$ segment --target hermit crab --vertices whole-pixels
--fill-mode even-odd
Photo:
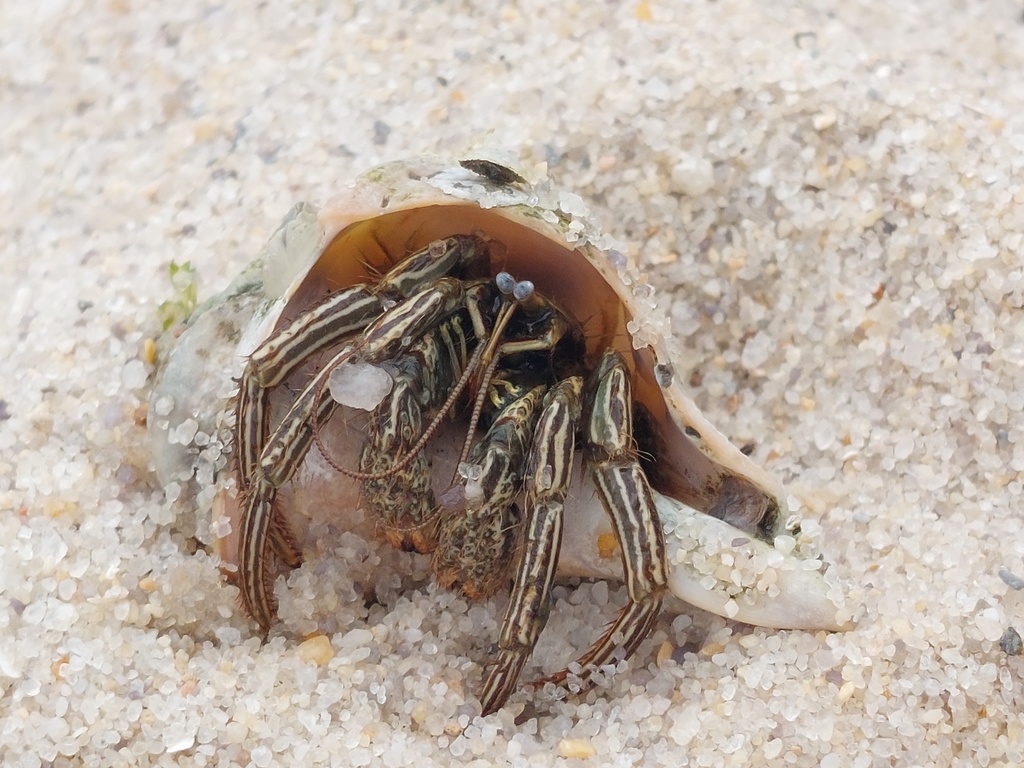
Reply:
[[[514,689],[548,616],[552,583],[558,575],[625,579],[628,604],[573,666],[544,680],[586,684],[592,670],[629,658],[647,637],[667,594],[733,619],[771,627],[841,629],[849,620],[840,591],[790,514],[780,485],[707,422],[684,392],[675,371],[688,366],[676,356],[650,289],[619,251],[589,223],[580,197],[555,191],[542,175],[474,154],[457,162],[428,157],[386,164],[364,175],[319,211],[303,203],[291,211],[262,254],[228,289],[199,308],[164,348],[150,406],[150,427],[158,471],[167,485],[216,510],[219,553],[234,572],[244,609],[266,631],[277,618],[273,584],[279,565],[299,566],[308,518],[330,516],[340,528],[361,529],[398,547],[430,555],[437,581],[475,598],[510,589],[495,655],[488,664],[481,699],[484,714],[500,709]]]

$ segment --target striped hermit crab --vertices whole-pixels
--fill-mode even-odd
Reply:
[[[582,684],[592,669],[630,657],[650,631],[666,593],[736,620],[773,627],[838,629],[849,619],[788,512],[780,486],[706,421],[678,385],[670,344],[648,288],[583,217],[581,200],[491,160],[418,159],[385,165],[368,173],[319,212],[301,203],[290,213],[260,258],[225,291],[195,312],[164,361],[151,400],[151,430],[160,477],[211,499],[231,532],[218,542],[222,557],[235,567],[243,608],[266,631],[277,617],[272,583],[279,562],[296,567],[301,561],[304,523],[308,517],[331,515],[339,526],[372,531],[395,546],[430,554],[438,582],[480,598],[512,585],[495,655],[488,667],[481,697],[484,714],[498,709],[511,694],[548,615],[551,583],[557,574],[626,579],[629,603],[579,660]],[[545,679],[563,684],[571,675],[565,669]]]

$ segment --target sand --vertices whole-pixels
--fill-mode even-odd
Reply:
[[[487,11],[454,2],[208,4],[8,2],[0,35],[0,305],[5,318],[0,349],[0,754],[10,766],[573,765],[1011,766],[1024,761],[1020,644],[1008,629],[1024,630],[1024,540],[1019,534],[1024,445],[1024,185],[1024,27],[1019,4],[932,2],[890,8],[832,2],[811,11],[793,3],[509,3]],[[481,139],[507,147],[575,193],[650,275],[688,359],[677,362],[705,415],[784,481],[801,516],[820,525],[819,548],[846,585],[858,626],[847,633],[762,630],[673,606],[629,665],[585,696],[520,691],[500,713],[481,720],[476,695],[504,603],[471,604],[431,585],[424,560],[345,535],[289,577],[286,621],[264,642],[156,479],[144,424],[152,367],[146,342],[160,333],[158,305],[172,297],[168,265],[190,260],[210,297],[253,258],[294,201],[324,202],[339,185],[380,162],[424,152],[454,153]],[[618,583],[566,584],[529,671],[554,670],[576,655],[626,598]],[[287,627],[289,616],[314,616],[327,635],[307,640]],[[361,594],[372,583],[380,601],[368,607]]]

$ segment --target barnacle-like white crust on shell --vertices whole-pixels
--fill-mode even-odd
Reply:
[[[787,534],[788,509],[781,486],[768,472],[744,455],[704,418],[673,375],[674,357],[666,317],[657,309],[652,290],[612,242],[591,224],[580,196],[555,191],[540,173],[502,162],[530,182],[501,183],[453,162],[428,157],[387,164],[368,172],[317,212],[306,204],[294,207],[257,262],[225,294],[212,300],[180,338],[154,391],[152,402],[175,403],[170,415],[151,426],[159,471],[165,482],[181,482],[195,467],[196,451],[167,441],[182,418],[195,418],[208,434],[214,434],[224,404],[192,398],[185,382],[216,377],[225,382],[240,371],[243,360],[277,326],[329,291],[369,280],[409,252],[450,234],[477,232],[493,240],[498,253],[491,270],[509,269],[584,322],[590,355],[610,345],[624,353],[634,371],[634,393],[656,427],[658,504],[672,563],[671,590],[682,599],[729,618],[772,627],[840,629],[851,618],[834,578],[823,574],[811,542]],[[587,479],[582,472],[568,505],[560,574],[620,578],[619,554],[607,552],[611,526]],[[327,469],[314,450],[281,500],[298,521],[327,507],[337,527],[367,530],[359,507],[357,486]],[[336,427],[328,439],[344,464],[355,466],[358,440],[349,439]],[[756,537],[704,513],[708,511],[738,524],[766,509],[771,513]],[[227,480],[216,507],[230,521],[239,513]],[[237,336],[227,343],[212,336],[216,327],[237,328]],[[435,467],[446,467],[449,460],[443,446],[432,449]],[[219,548],[226,560],[234,560],[233,537],[228,536]]]

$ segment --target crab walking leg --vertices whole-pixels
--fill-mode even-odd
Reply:
[[[280,515],[275,514],[274,506],[279,486],[273,480],[281,478],[268,478],[263,471],[263,462],[282,470],[282,474],[290,476],[300,464],[312,441],[312,432],[300,434],[297,440],[282,448],[284,441],[271,441],[263,452],[263,461],[257,468],[250,487],[246,494],[239,534],[237,583],[245,610],[265,630],[269,630],[276,616],[276,603],[272,587],[274,574],[267,551],[268,544],[281,555],[283,561],[290,565],[286,556],[281,553],[279,541],[287,547],[290,543],[298,551],[289,528],[283,524]],[[338,404],[328,396],[319,400],[317,418],[326,422]]]
[[[250,614],[266,629],[271,617],[264,612],[255,613],[255,606],[267,605],[271,579],[261,543],[267,540],[284,563],[295,568],[302,562],[301,550],[286,520],[272,511],[277,489],[257,474],[258,460],[263,451],[268,429],[267,425],[269,388],[280,382],[324,346],[362,328],[381,311],[380,300],[362,285],[332,297],[309,310],[258,348],[249,359],[239,385],[235,406],[234,442],[238,484],[246,502],[239,545],[242,552],[250,549],[255,542],[261,542],[259,556],[249,558],[258,572],[245,578],[258,589],[259,595],[243,589],[243,603]]]
[[[526,488],[524,536],[521,556],[499,635],[499,654],[488,672],[481,697],[484,717],[502,707],[515,688],[525,663],[531,654],[549,615],[551,590],[561,548],[564,503],[569,487],[574,459],[575,435],[580,418],[582,382],[581,377],[571,377],[555,386],[545,397],[535,433],[524,479]]]
[[[253,477],[268,431],[267,417],[270,388],[281,382],[318,351],[364,328],[384,310],[379,297],[365,286],[357,286],[335,295],[306,312],[255,350],[249,359],[239,383],[239,393],[236,400],[234,442],[238,466],[238,480],[242,490],[247,489]]]
[[[395,370],[392,391],[375,409],[367,425],[366,438],[360,458],[360,472],[374,476],[363,481],[363,494],[365,503],[380,533],[398,550],[430,553],[436,545],[438,509],[430,485],[429,459],[424,451],[418,451],[408,466],[403,466],[406,456],[424,435],[423,412],[425,408],[437,408],[443,404],[471,362],[479,341],[469,312],[458,312],[440,324],[404,354],[390,361]]]
[[[360,285],[333,295],[303,314],[256,350],[250,359],[253,372],[264,387],[274,386],[292,372],[296,366],[317,352],[362,329],[384,312],[388,302],[397,302],[410,297],[425,286],[450,274],[457,267],[468,263],[483,253],[484,243],[474,236],[454,236],[434,242],[400,262],[374,286]]]
[[[270,545],[287,565],[296,566],[301,563],[301,552],[289,528],[275,511],[274,507],[279,485],[265,475],[261,464],[257,469],[251,486],[246,494],[239,533],[238,550],[239,567],[236,581],[245,610],[265,630],[269,630],[276,616],[276,602],[272,588],[274,573],[267,550]],[[263,453],[265,462],[270,463],[277,459],[283,461],[274,467],[289,467],[287,474],[293,473],[302,460],[312,441],[312,432],[299,435],[298,443],[290,443],[290,449],[302,455],[297,459],[280,449],[283,441],[271,441]],[[320,399],[316,418],[326,422],[334,412],[337,404],[330,396]],[[287,556],[288,548],[292,548],[300,555],[296,563],[290,562]]]
[[[268,432],[267,417],[268,390],[285,379],[315,354],[362,330],[384,312],[386,303],[408,297],[418,288],[450,273],[459,265],[468,264],[482,254],[486,247],[481,239],[471,236],[455,236],[433,242],[400,262],[375,285],[357,285],[333,295],[301,314],[257,348],[249,358],[239,384],[240,388],[235,407],[235,448],[240,488],[246,490],[254,472]]]
[[[591,468],[601,500],[613,522],[621,550],[629,603],[593,646],[578,660],[582,667],[596,667],[629,658],[650,632],[661,606],[667,582],[668,567],[664,538],[650,486],[636,457],[632,433],[632,400],[629,373],[618,352],[609,351],[604,354],[591,380],[592,401],[590,417],[586,426],[585,438],[590,454]],[[540,681],[562,684],[567,680],[568,669]]]
[[[318,410],[316,423],[325,423],[334,410],[332,398],[324,395],[327,379],[338,365],[355,355],[365,362],[376,363],[389,359],[418,340],[440,322],[463,306],[466,300],[466,288],[461,281],[450,278],[441,278],[381,315],[366,331],[361,344],[341,350],[308,383],[265,445],[255,472],[276,487],[280,487],[289,480],[304,458],[313,440],[314,411]]]
[[[235,400],[234,453],[237,469],[237,481],[239,490],[247,506],[251,503],[262,503],[268,499],[253,499],[251,488],[256,462],[267,433],[267,407],[266,403],[268,391],[263,388],[254,376],[244,375],[239,382],[239,391]],[[269,532],[271,546],[284,563],[290,567],[297,567],[302,561],[301,549],[287,522],[278,517],[271,525]],[[252,519],[256,515],[246,512],[246,519]]]
[[[343,349],[310,381],[265,445],[253,473],[245,498],[245,505],[240,528],[238,584],[245,609],[264,629],[270,628],[276,613],[276,602],[272,593],[272,573],[268,566],[267,550],[276,524],[273,503],[277,490],[288,481],[301,464],[313,440],[313,423],[326,423],[337,406],[330,395],[320,397],[331,370],[354,353],[368,362],[379,362],[394,356],[398,351],[414,342],[444,318],[459,309],[465,302],[465,286],[460,280],[441,278],[383,314],[367,330],[360,347]]]
[[[513,503],[521,488],[522,469],[533,433],[537,411],[546,387],[537,386],[524,393],[522,388],[513,386],[505,393],[509,398],[484,436],[472,451],[470,477],[464,479],[465,507],[447,512],[441,522],[438,545],[433,554],[433,568],[438,584],[445,588],[458,587],[470,600],[490,597],[504,585],[514,552],[519,526],[518,513]]]

